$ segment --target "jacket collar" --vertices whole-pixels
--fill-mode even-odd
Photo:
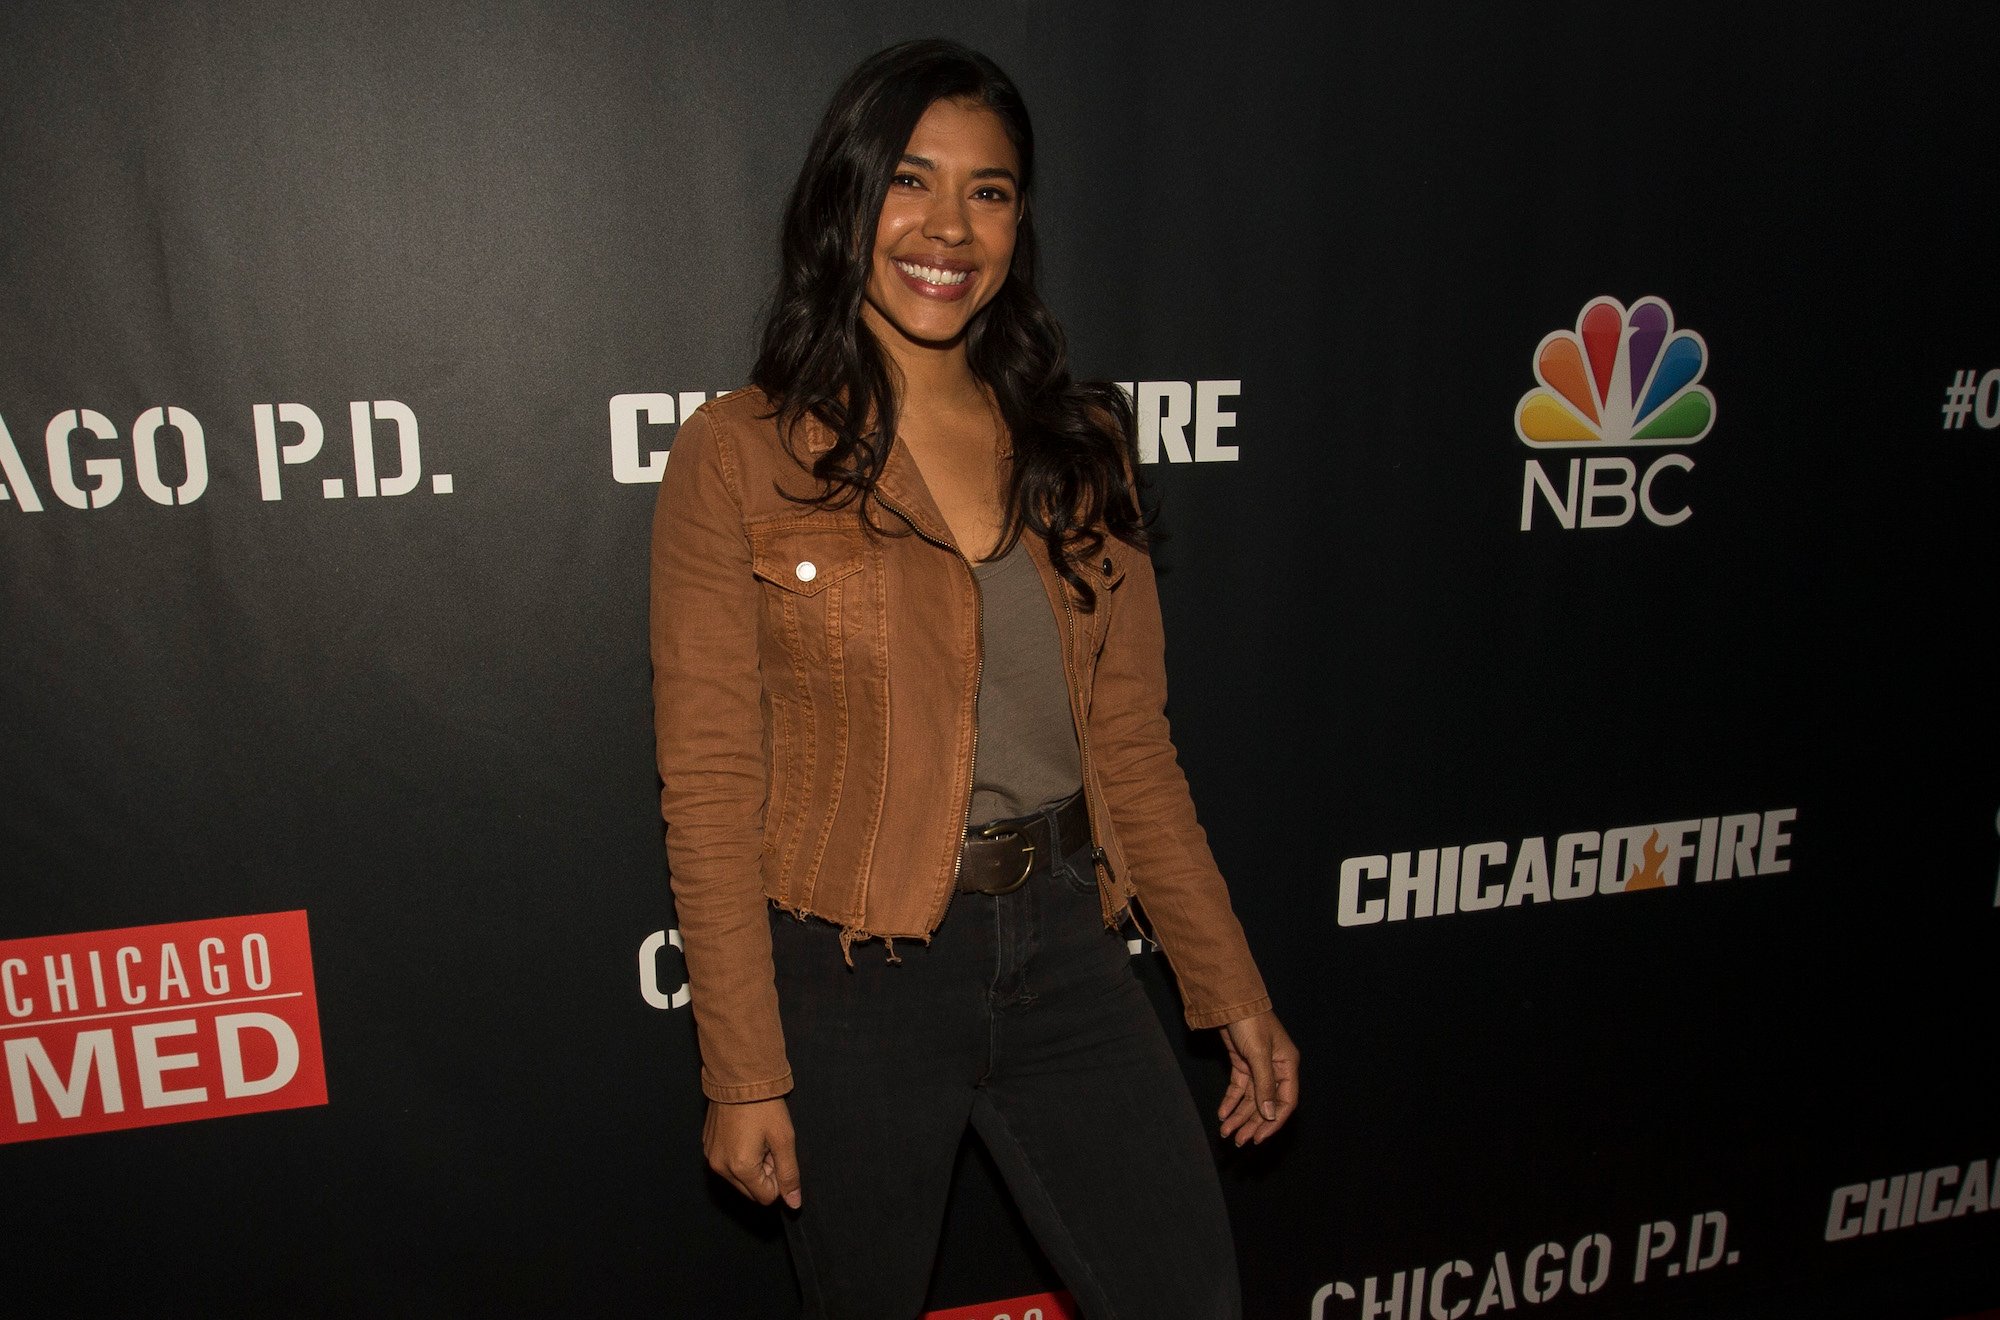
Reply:
[[[932,496],[916,462],[904,445],[892,443],[877,486],[877,494],[908,516],[921,532],[932,539],[942,541],[961,551]]]
[[[958,547],[915,462],[903,445],[892,444],[876,489],[879,496],[910,520],[924,536]],[[800,441],[806,454],[816,457],[830,450],[836,442],[834,431],[809,413],[801,421]]]

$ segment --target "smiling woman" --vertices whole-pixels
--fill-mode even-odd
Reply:
[[[1241,1315],[1230,1229],[1209,1150],[1178,1065],[1129,960],[1121,927],[1143,903],[1175,970],[1190,1027],[1222,1029],[1232,1076],[1217,1113],[1224,1139],[1264,1141],[1297,1104],[1298,1054],[1272,1008],[1196,816],[1169,737],[1159,604],[1136,493],[1131,406],[1115,387],[1072,380],[1058,324],[1034,291],[1033,133],[1016,88],[989,59],[951,43],[927,40],[884,50],[851,73],[826,111],[788,205],[779,284],[750,388],[704,406],[682,424],[661,488],[653,542],[653,652],[662,809],[710,1105],[702,1139],[711,1168],[743,1194],[782,1212],[808,1316],[895,1320],[922,1309],[956,1149],[968,1125],[985,1141],[1032,1230],[1088,1315],[1215,1320]]]

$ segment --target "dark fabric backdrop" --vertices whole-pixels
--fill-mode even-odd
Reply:
[[[942,32],[981,46],[1014,73],[1038,119],[1045,282],[1084,375],[1136,382],[1228,382],[1235,460],[1155,464],[1176,740],[1247,929],[1306,1060],[1306,1105],[1282,1141],[1221,1157],[1253,1317],[1362,1316],[1365,1279],[1467,1261],[1472,1302],[1501,1252],[1516,1295],[1532,1248],[1607,1234],[1609,1281],[1532,1303],[1549,1316],[1937,1316],[2000,1302],[2000,1215],[1977,1213],[1829,1242],[1835,1188],[2000,1156],[1992,1096],[1996,867],[1992,614],[2000,379],[1954,427],[1947,387],[1997,369],[1995,11],[1988,5],[1037,4],[189,3],[10,6],[0,13],[0,418],[21,465],[0,505],[0,940],[297,909],[309,912],[330,1104],[0,1147],[1,1308],[15,1314],[781,1316],[792,1292],[776,1227],[704,1175],[690,1016],[641,997],[640,948],[673,923],[654,797],[643,592],[653,484],[615,479],[613,398],[739,386],[773,270],[777,208],[841,72],[890,40]],[[1541,496],[1521,529],[1526,462],[1561,486],[1573,453],[1525,446],[1513,428],[1538,344],[1602,296],[1661,299],[1703,339],[1716,423],[1698,445],[1603,449],[1646,470],[1662,452],[1692,459],[1653,488],[1686,522],[1564,529]],[[1529,837],[1791,808],[1788,872],[1397,922],[1339,923],[1345,859],[1505,841],[1508,873]],[[940,1308],[1030,1293],[1053,1283],[976,1151],[966,1152],[932,1298]],[[410,493],[362,498],[348,416],[351,401],[398,401],[419,423],[422,476]],[[134,421],[158,405],[199,419],[209,483],[190,503],[162,506],[140,489]],[[68,409],[102,412],[117,434],[70,450],[117,463],[124,489],[98,509],[63,502],[44,433]],[[301,403],[325,423],[325,448],[262,498],[254,410]],[[1182,1033],[1161,959],[1139,954],[1205,1107],[1225,1075],[1214,1041]],[[1724,1215],[1729,1260],[1666,1275],[1707,1213]],[[1681,1244],[1635,1281],[1641,1226],[1665,1220]],[[376,467],[400,472],[394,422],[374,422]],[[637,427],[638,460],[671,442],[666,414]],[[668,945],[646,973],[671,991],[680,971]],[[185,475],[167,431],[161,481]]]

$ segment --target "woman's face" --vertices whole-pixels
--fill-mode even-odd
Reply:
[[[891,182],[878,218],[862,317],[885,348],[894,351],[900,340],[935,348],[950,345],[1000,289],[1009,272],[1021,210],[1018,155],[999,117],[986,108],[951,100],[934,101],[918,122]]]

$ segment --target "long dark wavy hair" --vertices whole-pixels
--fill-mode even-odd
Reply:
[[[1035,290],[1037,247],[1032,204],[1033,130],[1017,87],[990,58],[954,42],[929,38],[892,46],[864,60],[839,87],[813,138],[785,210],[778,288],[766,317],[752,381],[770,398],[788,442],[808,414],[832,430],[836,443],[809,467],[819,490],[800,501],[834,509],[859,499],[865,522],[897,428],[898,401],[887,361],[861,316],[879,213],[912,133],[926,109],[942,98],[977,104],[998,115],[1020,158],[1023,207],[1009,276],[965,331],[969,368],[994,396],[1013,443],[1002,553],[1026,531],[1043,539],[1052,565],[1092,609],[1095,595],[1071,560],[1094,558],[1108,533],[1136,546],[1146,542],[1145,521],[1133,488],[1137,470],[1132,405],[1115,385],[1073,380],[1061,327]]]

